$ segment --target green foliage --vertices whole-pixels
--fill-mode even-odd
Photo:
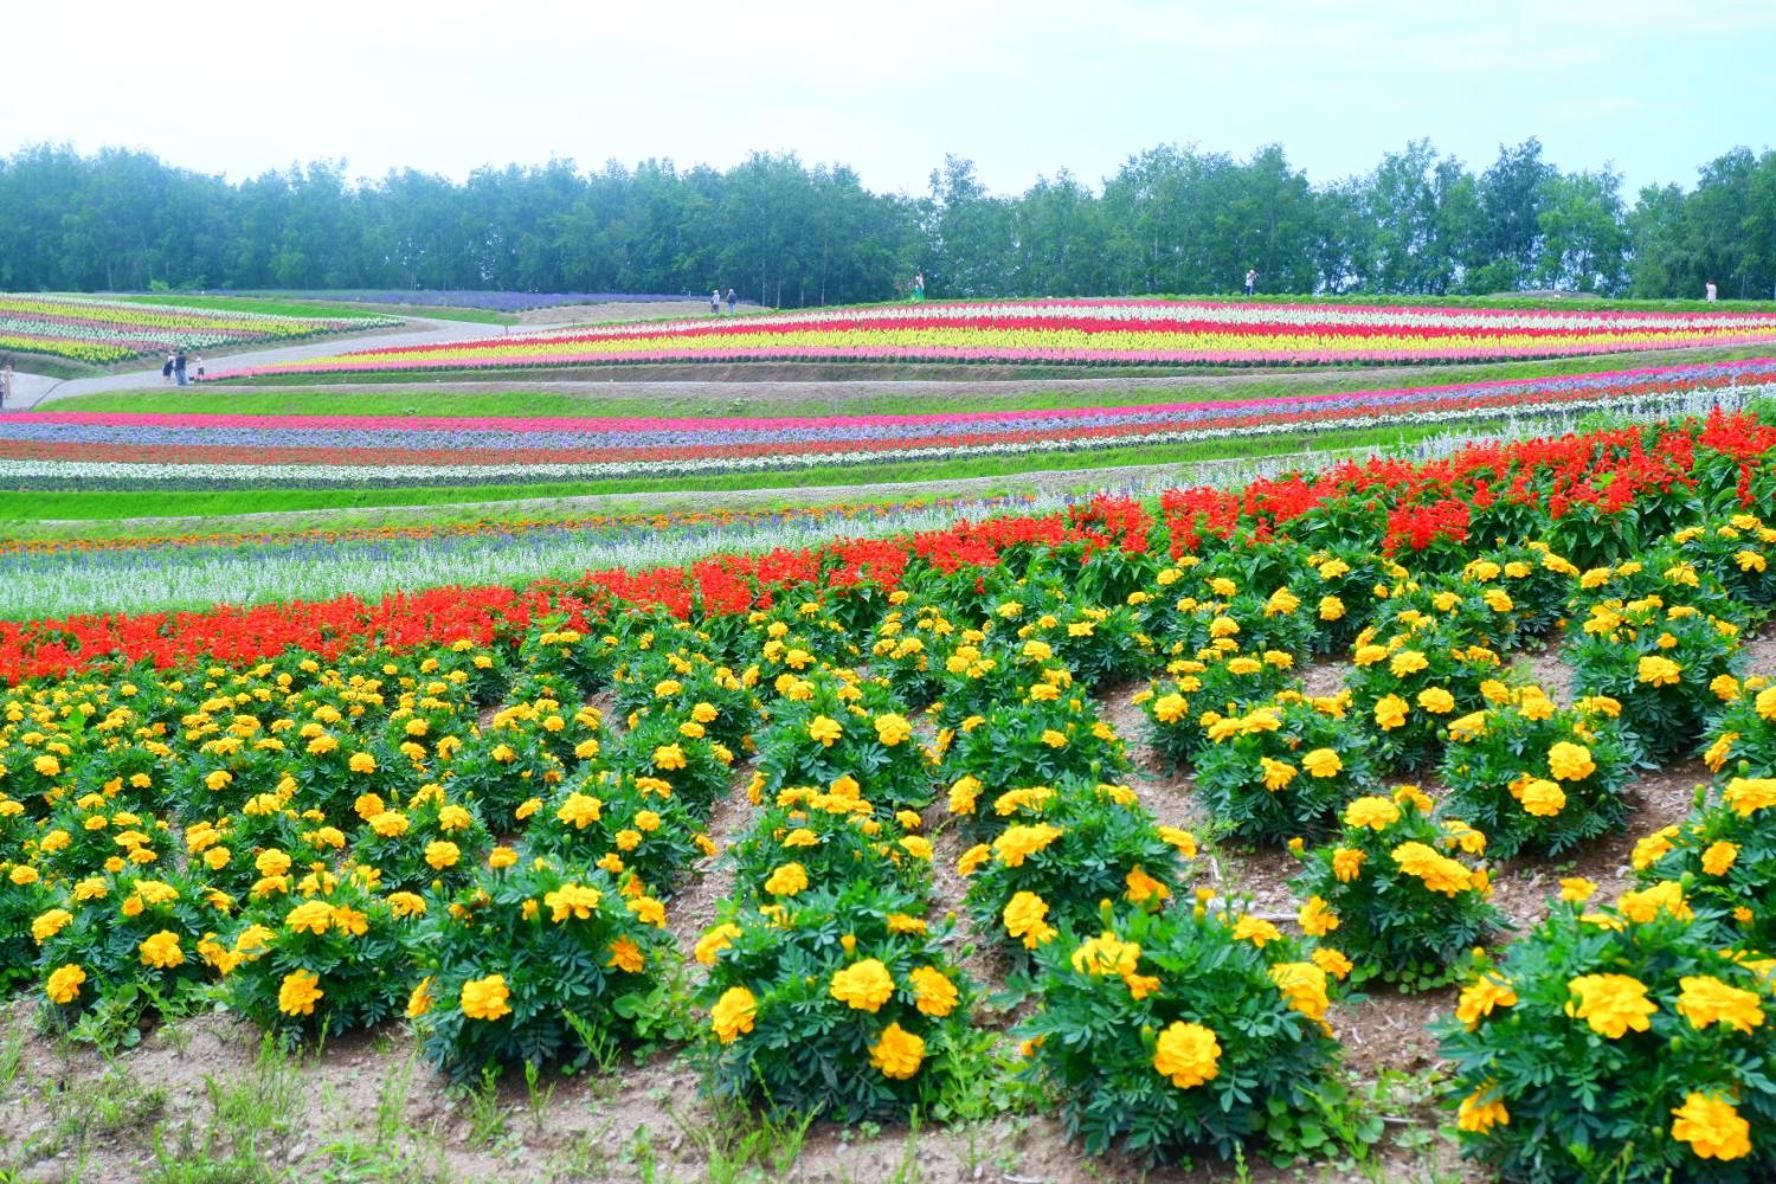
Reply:
[[[1758,951],[1776,948],[1776,808],[1776,779],[1734,777],[1714,798],[1701,800],[1686,825],[1665,827],[1639,840],[1632,859],[1642,885],[1667,880],[1681,881],[1692,898],[1723,929],[1723,940],[1741,942]]]
[[[1207,733],[1210,742],[1197,759],[1196,791],[1207,811],[1233,835],[1252,842],[1279,845],[1295,837],[1316,837],[1331,827],[1344,803],[1374,780],[1368,735],[1345,720],[1345,697],[1312,701],[1287,693],[1242,714],[1211,721]]]
[[[1432,819],[1428,799],[1413,788],[1403,788],[1390,797],[1370,796],[1357,799],[1346,809],[1343,828],[1331,842],[1310,852],[1295,888],[1305,900],[1299,919],[1305,931],[1316,935],[1336,932],[1337,945],[1354,959],[1356,982],[1376,977],[1411,989],[1442,985],[1456,959],[1485,935],[1504,925],[1504,915],[1490,903],[1491,887],[1486,871],[1460,855],[1476,856],[1485,849],[1485,837],[1461,821]]]
[[[836,1122],[903,1121],[914,1111],[932,1113],[965,1087],[958,1074],[976,1070],[969,1017],[972,989],[944,949],[945,930],[907,921],[922,905],[906,893],[857,880],[838,888],[816,887],[780,906],[725,908],[697,952],[712,968],[698,999],[712,1011],[711,1033],[703,1048],[709,1089],[718,1100],[744,1100],[774,1114],[817,1114]]]
[[[1598,1178],[1630,1184],[1680,1184],[1697,1181],[1749,1184],[1776,1171],[1776,1151],[1767,1134],[1776,1115],[1776,1084],[1766,1071],[1776,1047],[1776,1029],[1762,1015],[1769,998],[1764,969],[1748,966],[1717,948],[1712,927],[1690,921],[1680,892],[1622,905],[1623,917],[1610,910],[1580,915],[1576,907],[1561,904],[1526,937],[1511,946],[1500,965],[1482,961],[1458,1008],[1458,1018],[1441,1025],[1442,1051],[1455,1065],[1447,1105],[1458,1106],[1464,1151],[1509,1179],[1542,1184]],[[1680,1139],[1675,1113],[1695,1094],[1736,1107],[1738,1120],[1749,1124],[1749,1147],[1717,1158],[1700,1158],[1701,1147]]]
[[[591,1055],[585,1041],[575,1035],[576,1022],[629,1045],[645,1039],[669,1000],[658,989],[676,958],[659,903],[645,896],[625,898],[614,878],[599,869],[569,875],[545,860],[485,872],[449,906],[430,911],[417,942],[428,977],[416,988],[409,1014],[417,1013],[424,1052],[457,1080],[526,1063],[576,1067]]]
[[[1231,1159],[1245,1146],[1276,1150],[1279,1142],[1302,1146],[1304,1116],[1316,1116],[1336,1045],[1321,1022],[1328,1002],[1329,978],[1295,943],[1282,937],[1260,944],[1234,936],[1237,919],[1217,910],[1120,913],[1106,907],[1090,941],[1065,932],[1042,949],[1038,982],[1043,1006],[1022,1026],[1034,1073],[1059,1094],[1064,1126],[1094,1156],[1118,1147],[1144,1160],[1171,1160],[1201,1149]],[[1207,1057],[1200,1031],[1213,1035],[1214,1054]]]
[[[1450,791],[1447,809],[1485,833],[1492,856],[1509,859],[1523,850],[1557,856],[1625,825],[1629,808],[1622,791],[1638,765],[1638,746],[1611,715],[1614,704],[1587,698],[1575,709],[1558,709],[1536,687],[1511,692],[1511,700],[1451,722],[1440,776]]]

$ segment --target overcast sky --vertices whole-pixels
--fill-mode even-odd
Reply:
[[[1242,156],[1273,140],[1317,183],[1368,170],[1382,154],[1420,136],[1480,167],[1505,143],[1536,135],[1563,169],[1616,166],[1631,193],[1644,183],[1694,181],[1696,166],[1738,144],[1762,150],[1776,139],[1776,0],[1485,0],[1481,3],[1391,0],[1015,0],[820,0],[591,0],[488,3],[308,0],[304,3],[18,3],[6,5],[0,66],[0,151],[42,141],[147,149],[176,164],[237,179],[298,161],[344,158],[353,177],[409,166],[461,178],[475,167],[571,158],[584,167],[656,157],[728,167],[756,148],[853,165],[870,188],[921,192],[946,151],[974,159],[988,188],[1009,193],[1064,168],[1096,185],[1133,152],[1168,141]]]

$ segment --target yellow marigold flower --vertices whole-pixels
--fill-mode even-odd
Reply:
[[[792,896],[801,892],[809,886],[809,879],[805,867],[799,862],[791,862],[779,866],[773,870],[765,882],[764,890],[774,896]]]
[[[390,894],[386,899],[395,917],[402,918],[413,916],[423,916],[428,909],[424,898],[412,892],[398,891]]]
[[[1176,827],[1160,826],[1158,830],[1159,837],[1179,851],[1180,855],[1186,859],[1195,859],[1198,853],[1198,845],[1195,836],[1188,831]]]
[[[988,844],[977,844],[969,849],[958,859],[957,870],[959,875],[966,878],[971,875],[990,859],[992,855],[992,851]]]
[[[372,754],[364,752],[354,753],[349,759],[348,766],[352,773],[367,774],[375,772],[377,767],[375,759]]]
[[[1703,869],[1708,875],[1715,876],[1724,875],[1735,864],[1741,848],[1733,843],[1722,840],[1712,844],[1703,852],[1702,863]]]
[[[1583,877],[1570,877],[1561,879],[1561,900],[1570,903],[1581,903],[1587,900],[1597,892],[1598,886],[1595,882]]]
[[[465,982],[460,993],[460,1006],[465,1018],[493,1022],[511,1014],[512,1010],[508,1002],[510,995],[504,976],[499,973]]]
[[[278,1008],[281,1013],[295,1017],[313,1016],[316,1004],[326,993],[318,988],[318,976],[311,971],[300,969],[286,975],[281,982],[278,998]]]
[[[565,883],[557,890],[544,894],[544,904],[551,909],[551,921],[559,925],[569,920],[589,920],[600,904],[603,895],[598,889],[574,883]]]
[[[460,860],[460,849],[457,844],[446,840],[437,840],[428,844],[424,853],[425,862],[435,870],[441,871],[455,866]]]
[[[1126,892],[1124,897],[1134,903],[1143,903],[1149,900],[1164,900],[1170,897],[1172,891],[1164,884],[1147,873],[1138,864],[1125,875]]]
[[[1070,963],[1076,972],[1095,977],[1109,975],[1126,978],[1135,972],[1141,952],[1139,944],[1124,941],[1107,931],[1084,942],[1071,956]]]
[[[45,988],[48,998],[57,1005],[66,1005],[72,1003],[79,996],[81,985],[86,981],[87,976],[83,968],[77,964],[70,963],[59,967],[49,975]]]
[[[1354,970],[1354,965],[1350,959],[1340,951],[1329,947],[1321,946],[1312,953],[1312,962],[1328,975],[1340,980],[1344,979]]]
[[[1399,695],[1389,694],[1378,701],[1374,707],[1373,717],[1377,725],[1385,731],[1404,726],[1410,706]]]
[[[870,1063],[886,1077],[897,1080],[907,1080],[916,1075],[924,1058],[925,1044],[922,1038],[904,1030],[896,1021],[884,1029],[876,1043],[870,1046]]]
[[[505,846],[497,846],[490,851],[487,862],[489,867],[497,870],[513,866],[517,862],[518,854],[513,848]]]
[[[1642,683],[1657,687],[1677,685],[1680,681],[1682,668],[1676,663],[1666,658],[1658,656],[1647,656],[1640,659],[1638,665],[1638,680]]]
[[[1667,826],[1644,837],[1637,841],[1631,855],[1631,864],[1637,870],[1644,870],[1674,849],[1673,839],[1678,835],[1677,826]]]
[[[308,932],[318,936],[325,933],[334,921],[334,907],[324,901],[308,901],[295,907],[286,915],[285,923],[288,928],[297,932]]]
[[[57,934],[73,921],[73,914],[62,908],[53,908],[37,916],[32,922],[31,933],[36,944],[40,946],[47,940]]]
[[[1566,741],[1559,741],[1549,748],[1549,767],[1552,774],[1557,780],[1574,781],[1582,780],[1595,772],[1597,767],[1589,749],[1584,746]]]
[[[810,722],[807,729],[810,737],[825,747],[831,747],[843,734],[842,724],[826,715],[817,715]]]
[[[369,823],[374,833],[381,837],[388,838],[398,837],[406,834],[410,826],[408,818],[402,813],[395,811],[384,811],[371,818]]]
[[[1496,1008],[1514,1006],[1518,1000],[1510,984],[1489,974],[1484,974],[1460,992],[1455,1017],[1471,1031],[1477,1027],[1482,1019],[1489,1017]]]
[[[1671,1129],[1672,1138],[1689,1145],[1698,1158],[1728,1161],[1745,1157],[1751,1153],[1750,1126],[1730,1102],[1696,1092],[1687,1095],[1683,1106],[1672,1111],[1675,1119]]]
[[[1763,1023],[1765,1017],[1757,993],[1733,987],[1717,978],[1703,975],[1680,978],[1681,993],[1675,1009],[1699,1031],[1717,1023],[1746,1035]]]
[[[170,969],[184,964],[186,959],[181,947],[178,935],[168,930],[161,930],[141,942],[138,947],[140,960],[143,965],[158,969]]]
[[[1393,656],[1389,663],[1390,671],[1395,677],[1404,678],[1428,668],[1428,658],[1419,650],[1403,650]]]
[[[638,895],[625,902],[625,907],[643,923],[660,927],[665,927],[667,917],[663,903],[657,899],[647,895]],[[625,886],[625,891],[630,890],[631,885],[639,886],[632,882]]]
[[[1299,771],[1294,765],[1267,757],[1260,757],[1260,763],[1266,789],[1272,792],[1283,790],[1297,777]]]
[[[602,803],[600,799],[572,791],[566,798],[556,812],[556,816],[559,821],[569,824],[580,830],[601,819]]]
[[[1032,825],[1016,825],[1008,827],[992,843],[993,852],[1000,862],[1008,867],[1020,867],[1029,856],[1043,850],[1062,835],[1062,829],[1046,823]]]
[[[1155,1069],[1179,1088],[1193,1088],[1218,1076],[1218,1063],[1222,1050],[1213,1030],[1199,1024],[1176,1020],[1160,1033],[1156,1042],[1153,1063]]]
[[[1311,962],[1290,962],[1273,965],[1269,971],[1269,976],[1282,994],[1290,1007],[1311,1019],[1323,1021],[1330,1004],[1326,986],[1327,974],[1321,967]]]
[[[605,966],[629,973],[640,973],[645,965],[645,960],[640,948],[632,941],[625,937],[616,940],[610,947],[610,957]]]
[[[1484,1135],[1498,1125],[1508,1125],[1510,1120],[1508,1111],[1501,1097],[1497,1096],[1497,1085],[1492,1082],[1488,1082],[1462,1100],[1458,1109],[1458,1130]]]
[[[1421,691],[1416,698],[1419,706],[1430,713],[1440,715],[1448,714],[1454,710],[1455,702],[1453,695],[1446,689],[1441,687],[1432,687]]]
[[[1576,977],[1569,982],[1569,991],[1577,1000],[1566,1005],[1567,1015],[1586,1021],[1593,1031],[1609,1039],[1618,1039],[1629,1031],[1644,1032],[1650,1029],[1649,1017],[1657,1011],[1657,1005],[1647,998],[1646,986],[1633,977],[1619,974],[1594,974]]]
[[[909,976],[914,991],[917,1009],[923,1014],[939,1018],[947,1016],[954,1010],[960,999],[959,991],[953,982],[937,968],[930,966],[922,966],[912,971]]]
[[[1335,751],[1329,748],[1319,748],[1310,751],[1302,759],[1302,765],[1310,775],[1316,778],[1328,778],[1337,775],[1344,767],[1341,759]]]
[[[1373,795],[1355,798],[1347,808],[1344,815],[1344,821],[1347,826],[1360,828],[1365,827],[1378,831],[1383,830],[1400,820],[1401,815],[1398,805],[1389,798]]]
[[[909,738],[912,733],[911,724],[900,714],[883,714],[874,721],[879,740],[884,746],[893,747]]]
[[[1058,749],[1065,747],[1068,742],[1066,734],[1054,729],[1047,729],[1042,732],[1040,739],[1043,743],[1051,748]]]
[[[434,1001],[430,990],[433,980],[427,975],[411,990],[405,1013],[408,1019],[417,1019],[431,1011]]]
[[[1033,950],[1055,936],[1056,931],[1044,921],[1049,907],[1038,895],[1028,891],[1018,891],[1008,902],[1002,912],[1002,919],[1010,936],[1021,939],[1026,949]]]
[[[1390,854],[1392,859],[1404,872],[1421,880],[1428,890],[1452,897],[1473,886],[1472,875],[1462,864],[1439,853],[1425,843],[1413,841],[1400,844]]]
[[[736,986],[725,991],[711,1010],[712,1027],[721,1044],[731,1043],[740,1035],[753,1031],[757,1013],[757,1000],[747,988]]]
[[[1359,849],[1342,847],[1334,849],[1332,865],[1335,876],[1340,883],[1349,883],[1358,878],[1367,856],[1365,852]]]
[[[1776,804],[1776,778],[1732,778],[1723,794],[1723,801],[1742,817],[1748,817],[1757,812]]]
[[[830,996],[854,1009],[874,1013],[891,998],[894,990],[894,982],[886,967],[880,960],[871,958],[861,960],[835,973],[829,987]]]
[[[1235,923],[1233,934],[1234,940],[1247,940],[1260,949],[1271,942],[1282,939],[1282,932],[1272,922],[1247,915],[1241,915]]]
[[[1314,894],[1298,910],[1297,919],[1303,931],[1310,936],[1319,937],[1338,928],[1341,922],[1337,915],[1323,898]]]
[[[1566,794],[1555,782],[1544,779],[1532,779],[1523,787],[1520,799],[1525,812],[1538,817],[1554,817],[1562,812],[1566,803]]]
[[[1346,615],[1347,609],[1341,598],[1335,595],[1325,595],[1320,598],[1318,609],[1318,616],[1320,620],[1329,622],[1338,621]]]
[[[742,935],[742,931],[738,925],[731,923],[722,923],[713,927],[701,936],[693,950],[695,960],[704,965],[714,965],[721,951],[732,945],[733,941]]]

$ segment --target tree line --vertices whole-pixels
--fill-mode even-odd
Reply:
[[[1613,169],[1561,171],[1532,137],[1478,170],[1417,140],[1362,175],[1315,187],[1275,144],[1243,158],[1168,144],[1135,155],[1096,188],[1063,171],[1012,197],[987,192],[970,160],[947,156],[923,196],[871,192],[850,168],[760,152],[728,170],[656,160],[583,172],[570,161],[477,170],[462,183],[408,168],[373,180],[348,180],[343,162],[311,163],[233,183],[120,148],[83,156],[66,146],[33,145],[0,162],[0,290],[281,289],[371,288],[704,293],[717,286],[775,307],[889,300],[919,271],[935,298],[1234,292],[1252,267],[1266,292],[1444,295],[1551,289],[1637,297],[1697,297],[1711,280],[1725,298],[1768,298],[1776,288],[1776,152],[1738,148],[1702,166],[1695,186],[1646,186],[1629,205]]]

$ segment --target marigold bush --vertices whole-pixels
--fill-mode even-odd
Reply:
[[[1317,837],[1333,825],[1345,802],[1374,780],[1368,736],[1346,719],[1345,697],[1309,699],[1287,694],[1239,715],[1213,719],[1207,725],[1208,744],[1197,760],[1196,791],[1205,808],[1234,835],[1253,842],[1280,845],[1295,837]]]
[[[1020,1029],[1034,1072],[1060,1097],[1062,1121],[1088,1154],[1100,1155],[1116,1147],[1146,1160],[1173,1160],[1201,1150],[1229,1159],[1242,1147],[1266,1147],[1272,1132],[1316,1107],[1315,1095],[1333,1067],[1336,1045],[1325,1019],[1344,962],[1329,949],[1310,955],[1299,942],[1283,937],[1241,937],[1241,916],[1199,906],[1156,914],[1106,907],[1093,926],[1059,935],[1042,949],[1038,981],[1043,1005]]]
[[[1455,1110],[1464,1150],[1509,1179],[1541,1183],[1596,1178],[1634,1182],[1763,1180],[1776,1168],[1776,1145],[1769,1133],[1776,1114],[1776,1086],[1765,1070],[1776,1049],[1776,1027],[1767,1021],[1770,965],[1716,945],[1711,928],[1695,923],[1681,885],[1670,880],[1605,908],[1563,904],[1495,963],[1481,960],[1459,999],[1455,1018],[1441,1025],[1442,1051],[1455,1065],[1446,1103]]]
[[[1297,918],[1305,933],[1330,936],[1356,962],[1356,981],[1377,977],[1411,987],[1440,985],[1461,953],[1504,923],[1503,914],[1490,903],[1492,888],[1487,870],[1475,862],[1486,848],[1486,837],[1462,821],[1432,819],[1430,800],[1410,785],[1389,796],[1360,796],[1345,808],[1342,828],[1327,845],[1312,850],[1294,887],[1304,902]]]

